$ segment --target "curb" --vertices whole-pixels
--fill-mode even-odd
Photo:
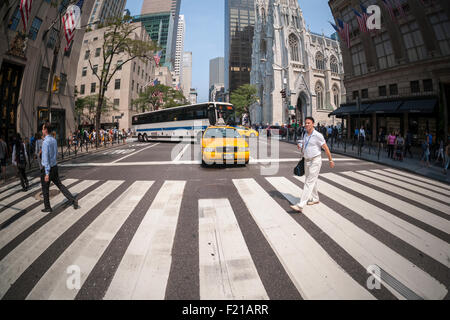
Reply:
[[[438,179],[434,177],[431,177],[425,174],[414,171],[414,170],[402,167],[389,165],[383,162],[376,160],[368,159],[354,155],[347,154],[343,152],[339,151],[331,151],[331,148],[330,151],[332,153],[337,154],[349,157],[356,159],[362,160],[393,168],[410,173],[412,173],[429,179],[444,183],[450,186],[450,183],[444,179]],[[286,141],[282,141],[291,144],[297,144],[294,142]]]

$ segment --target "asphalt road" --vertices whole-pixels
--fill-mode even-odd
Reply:
[[[306,208],[304,214],[296,214],[288,207],[299,198],[303,182],[293,176],[293,169],[300,156],[295,145],[275,141],[257,140],[251,142],[251,162],[247,165],[215,165],[207,168],[200,165],[200,150],[198,145],[169,143],[131,143],[115,149],[79,158],[60,165],[60,174],[74,193],[78,194],[81,209],[74,211],[56,191],[52,199],[53,213],[48,216],[40,213],[39,185],[37,180],[29,193],[21,193],[15,184],[0,188],[0,296],[4,299],[233,299],[404,299],[447,299],[450,280],[450,239],[449,204],[450,186],[372,163],[336,155],[336,168],[330,169],[324,155],[319,186],[321,204]],[[72,272],[76,276],[78,268],[81,273],[78,286],[70,287]],[[381,279],[381,287],[368,272],[368,268],[376,271]]]

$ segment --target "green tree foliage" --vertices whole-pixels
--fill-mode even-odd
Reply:
[[[151,63],[154,53],[160,48],[153,42],[143,41],[133,39],[135,32],[140,26],[132,23],[131,17],[127,16],[121,18],[117,18],[109,20],[105,23],[102,48],[102,53],[100,58],[102,62],[99,70],[95,73],[92,56],[88,59],[90,68],[98,80],[99,91],[95,114],[95,127],[97,132],[99,131],[101,118],[104,108],[105,93],[116,72],[122,68],[122,66],[137,58],[146,63]],[[121,65],[113,64],[114,57],[120,54],[125,57]]]
[[[250,123],[251,123],[250,115],[249,110],[250,106],[255,103],[258,99],[257,93],[257,89],[255,86],[248,84],[244,84],[237,89],[231,93],[230,102],[232,104],[235,106],[236,112],[237,117],[241,117],[244,114],[248,114]]]
[[[94,124],[95,119],[98,100],[98,94],[82,97],[77,98],[75,102],[75,114],[81,116],[91,124]],[[119,110],[109,99],[105,97],[103,100],[102,110],[102,114],[106,114],[112,111]]]
[[[138,106],[138,110],[142,112],[151,111],[185,105],[187,104],[187,101],[183,94],[179,91],[174,89],[171,87],[160,84],[146,87],[144,91],[139,94],[139,98],[135,99],[132,103]]]

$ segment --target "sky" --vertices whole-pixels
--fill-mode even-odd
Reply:
[[[186,26],[186,30],[184,46],[184,51],[191,51],[193,55],[192,87],[197,89],[198,95],[198,102],[207,102],[209,93],[209,60],[224,56],[224,39],[225,25],[224,20],[225,4],[225,0],[181,0],[181,5],[180,14],[185,15]],[[328,4],[328,0],[298,0],[302,10],[307,27],[309,26],[311,31],[318,33],[323,33],[328,36],[332,34],[334,30],[327,21],[334,21]],[[143,0],[127,0],[126,8],[130,10],[132,16],[140,14]]]

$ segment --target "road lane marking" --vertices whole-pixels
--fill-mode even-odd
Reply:
[[[35,223],[47,215],[49,214],[41,212],[43,205],[40,205],[27,213],[0,231],[0,248],[2,248],[16,237]],[[78,194],[86,189],[92,185],[96,183],[96,181],[90,180],[86,180],[70,188],[69,190],[73,195]],[[55,205],[52,206],[54,210],[63,205],[66,204],[67,200],[63,194],[60,193],[50,201]]]
[[[411,174],[404,171],[397,170],[393,169],[385,169],[385,171],[391,172],[399,175],[408,177],[412,178],[416,180],[419,180],[438,187],[443,188],[448,191],[450,190],[450,185],[436,181],[436,180],[429,179],[422,176],[418,175]]]
[[[431,226],[448,234],[450,234],[450,221],[449,221],[423,209],[415,206],[405,201],[400,200],[393,195],[392,196],[369,187],[365,185],[333,173],[326,173],[321,175],[321,176],[339,184],[365,196],[375,200],[398,211],[415,219]]]
[[[375,170],[370,170],[373,172],[380,174],[382,174],[383,180],[386,175],[404,182],[413,184],[427,188],[427,189],[436,191],[440,193],[445,194],[450,197],[450,189],[445,189],[441,187],[438,187],[428,183],[422,182],[391,172],[386,172],[386,170],[377,169]]]
[[[429,190],[403,182],[399,181],[395,179],[380,175],[378,173],[365,170],[366,171],[357,171],[357,173],[359,173],[375,178],[379,179],[387,183],[408,189],[415,193],[422,194],[430,198],[433,198],[440,201],[448,203],[450,199],[449,196],[441,195],[443,194],[438,194],[430,190]],[[450,207],[449,210],[450,212]]]
[[[186,145],[176,157],[173,161],[176,162],[180,161],[181,158],[188,148],[189,146],[190,148],[191,144],[186,144]]]
[[[151,145],[135,152],[121,158],[110,163],[113,164],[114,164],[121,161],[138,153],[153,147],[157,145],[159,145],[159,143],[158,143]]]
[[[233,179],[234,184],[253,218],[279,259],[290,278],[304,299],[374,299],[371,293],[349,276],[309,234],[304,228],[300,225],[253,179]]]
[[[109,194],[121,185],[125,181],[116,181],[111,180],[103,184],[78,201],[80,208],[76,210],[72,207],[68,208],[40,228],[31,235],[6,256],[0,263],[0,296],[0,300],[10,287],[31,264],[55,241],[95,206],[105,198],[105,194]]]
[[[100,258],[122,225],[138,204],[154,181],[136,181],[124,192],[88,226],[68,248],[64,252],[46,272],[28,295],[26,299],[39,300],[63,300],[74,299],[79,291],[77,288],[69,290],[66,283],[68,277],[67,270],[68,267],[74,265],[79,267],[81,272],[80,285],[82,286],[97,262]]]
[[[387,272],[422,298],[427,299],[443,299],[447,293],[446,287],[428,274],[381,242],[377,239],[358,227],[321,202],[320,204],[305,208],[303,214],[324,232],[328,235],[367,270],[370,266],[377,265]],[[302,189],[291,181],[284,177],[276,177],[272,178],[266,178],[291,204],[295,204],[299,203]],[[383,283],[391,292],[399,298],[402,298],[396,290],[390,287],[387,283]],[[305,178],[294,177],[298,180],[304,182]]]
[[[389,192],[394,192],[396,194],[423,204],[431,208],[436,209],[450,216],[450,206],[441,203],[423,196],[420,193],[408,191],[404,189],[396,187],[391,184],[383,182],[377,180],[363,175],[357,172],[343,172],[342,174],[356,179],[361,181],[365,183],[368,183],[386,190]]]
[[[172,261],[172,248],[175,236],[184,188],[186,181],[165,181],[137,230],[122,259],[110,285],[103,299],[120,300],[164,300]]]
[[[228,199],[200,199],[198,203],[199,211],[199,258],[200,300],[268,300],[269,298],[259,276],[235,216]]]

